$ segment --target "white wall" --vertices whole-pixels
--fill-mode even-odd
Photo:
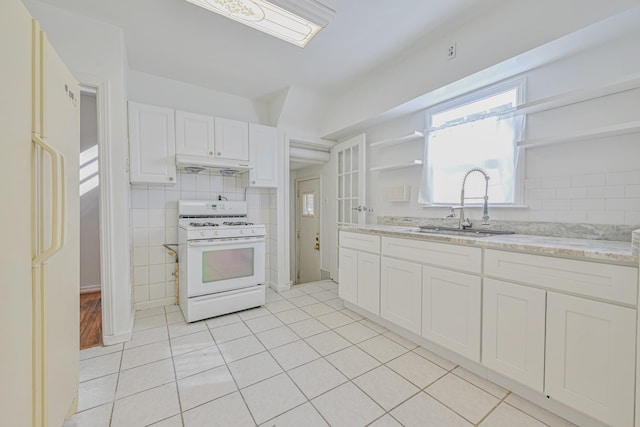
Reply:
[[[100,245],[99,200],[100,185],[81,195],[80,201],[80,292],[100,290],[101,281],[100,260]],[[96,95],[85,93],[81,93],[80,144],[80,153],[98,145],[97,116]],[[97,157],[94,161],[98,161]]]
[[[129,192],[127,131],[126,116],[126,55],[123,35],[121,29],[83,16],[67,12],[50,5],[31,0],[24,0],[25,4],[34,17],[39,20],[53,46],[75,76],[82,82],[86,77],[105,82],[109,100],[107,113],[109,120],[106,131],[107,140],[103,141],[108,154],[110,178],[101,182],[110,189],[107,195],[107,205],[110,212],[110,223],[106,224],[110,234],[109,256],[111,263],[109,270],[110,283],[106,284],[111,290],[109,298],[112,311],[105,314],[112,319],[111,331],[108,324],[103,325],[105,341],[114,343],[128,339],[132,325],[131,278],[129,212]]]
[[[579,223],[640,225],[640,165],[637,160],[640,156],[640,134],[595,139],[587,139],[572,143],[526,148],[525,181],[525,208],[491,208],[490,217],[500,220],[545,221]],[[531,101],[550,96],[583,86],[595,85],[640,72],[640,57],[623,53],[640,51],[640,30],[603,46],[525,73],[527,84],[527,99]],[[544,112],[529,115],[527,119],[527,139],[558,135],[635,120],[640,106],[640,89],[630,91]],[[442,217],[448,213],[446,208],[423,208],[416,203],[421,171],[420,166],[401,170],[371,173],[370,197],[376,216]],[[367,140],[371,142],[424,129],[425,117],[423,111],[367,130]],[[423,158],[423,143],[419,140],[389,149],[370,149],[371,165],[385,164],[405,160]],[[411,185],[411,201],[407,203],[387,202],[382,198],[386,187],[402,184]],[[481,216],[480,209],[471,209],[471,219]]]
[[[425,94],[440,90],[451,83],[467,77],[591,24],[638,5],[636,0],[616,0],[604,2],[597,0],[568,0],[559,2],[554,0],[542,0],[533,2],[521,1],[504,2],[500,7],[490,9],[458,28],[453,28],[440,38],[426,40],[424,45],[409,52],[404,52],[394,61],[379,67],[348,85],[332,92],[321,123],[322,135],[329,135],[373,118]],[[457,42],[457,57],[452,62],[446,59],[447,46],[452,42]],[[484,80],[498,77],[484,75]],[[511,66],[519,66],[515,61]],[[577,40],[578,45],[584,40]]]
[[[157,306],[175,304],[175,258],[170,256],[163,244],[178,244],[178,199],[197,200],[216,200],[220,194],[230,200],[244,200],[244,190],[248,185],[248,174],[232,177],[223,177],[218,175],[178,173],[176,184],[171,186],[157,185],[131,185],[132,207],[131,211],[132,219],[134,279],[134,296],[136,309],[143,309]],[[275,190],[267,189],[249,188],[247,191],[248,217],[251,222],[267,225],[268,240],[266,246],[266,267],[265,276],[268,281],[272,274],[271,247],[276,232],[271,229],[272,219],[272,196]]]
[[[128,99],[132,101],[154,105],[163,106],[179,110],[269,125],[269,109],[266,103],[245,98],[170,79],[135,71],[130,69],[127,76],[128,88]]]

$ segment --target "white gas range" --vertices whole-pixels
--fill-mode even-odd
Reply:
[[[179,231],[178,252],[180,261],[179,296],[179,304],[187,323],[232,312],[259,306],[265,304],[265,241],[266,229],[264,225],[256,225],[247,221],[247,203],[239,201],[208,201],[180,200],[179,205]]]

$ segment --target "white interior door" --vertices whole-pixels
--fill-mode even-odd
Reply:
[[[337,221],[338,225],[346,225],[351,224],[364,225],[367,221],[367,215],[368,210],[366,196],[366,139],[365,134],[361,134],[337,145],[332,150],[332,156],[335,160],[336,164],[337,190]]]
[[[297,283],[306,283],[320,280],[320,197],[320,182],[319,177],[298,182],[297,202],[298,246],[298,272]]]

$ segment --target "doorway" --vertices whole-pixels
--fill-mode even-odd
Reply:
[[[297,181],[296,204],[297,242],[297,271],[296,284],[320,281],[321,277],[320,242],[320,227],[321,221],[320,202],[321,198],[320,185],[320,179],[317,177]]]
[[[80,114],[80,155],[79,159],[80,229],[80,350],[102,345],[102,317],[100,227],[100,193],[98,129],[97,94],[95,90],[87,87],[82,87],[81,91]]]

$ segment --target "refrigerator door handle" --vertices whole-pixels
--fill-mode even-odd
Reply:
[[[60,178],[61,169],[64,169],[64,160],[59,152],[52,147],[43,139],[38,134],[32,134],[32,140],[36,147],[45,151],[51,155],[52,159],[51,178],[53,183],[52,190],[52,210],[51,219],[52,223],[51,238],[51,243],[49,247],[37,253],[31,263],[35,266],[45,261],[61,249],[63,241],[59,237],[61,236],[60,232],[64,231],[61,226],[61,215],[64,219],[65,214],[64,209],[64,199],[60,200],[64,195],[64,187],[60,188],[64,180]],[[32,170],[32,179],[36,180],[36,170]],[[40,230],[44,229],[45,225],[39,222],[38,226]],[[35,168],[42,169],[42,163],[38,163]],[[39,194],[35,194],[31,197],[38,198]],[[33,206],[37,205],[36,201],[32,200]],[[40,189],[36,191],[39,193]]]

